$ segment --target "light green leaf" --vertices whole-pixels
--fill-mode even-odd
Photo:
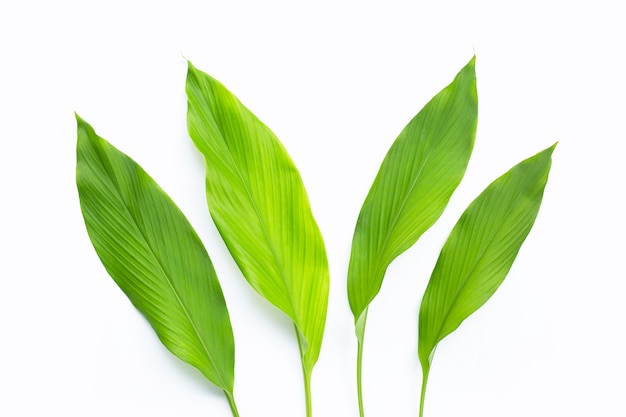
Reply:
[[[223,239],[246,279],[255,290],[290,317],[296,327],[300,344],[305,373],[310,373],[319,356],[326,316],[329,286],[329,273],[326,253],[321,234],[314,219],[302,180],[293,162],[275,135],[231,93],[222,84],[189,63],[187,81],[189,135],[206,160],[206,193],[210,213]]]
[[[475,69],[475,60],[473,57],[451,83],[433,98],[409,123],[400,134],[388,152],[360,212],[354,235],[348,273],[348,298],[357,326],[357,337],[362,342],[365,320],[367,307],[380,290],[387,267],[395,258],[414,244],[418,239],[440,216],[464,174],[473,148],[477,123],[477,99]]]
[[[486,302],[502,283],[533,225],[541,203],[551,164],[551,157],[555,145],[518,164],[487,187],[466,210],[452,231],[443,248],[432,274],[423,298],[419,315],[419,329],[418,352],[423,371],[422,408],[426,384],[436,346],[445,337],[456,329],[469,316]]]
[[[145,316],[165,346],[176,356],[200,370],[204,376],[225,392],[231,404],[234,380],[234,342],[229,316],[220,286],[210,259],[199,238],[177,206],[140,166],[96,134],[90,125],[77,115],[78,132],[76,177],[81,207],[88,233],[96,251],[107,271],[139,311]]]

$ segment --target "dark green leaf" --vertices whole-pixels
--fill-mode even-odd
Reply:
[[[464,174],[473,148],[477,122],[477,99],[475,69],[475,61],[473,57],[451,83],[433,98],[407,125],[393,144],[385,158],[360,212],[354,235],[348,275],[348,297],[357,327],[357,335],[362,342],[366,309],[380,290],[387,267],[399,255],[414,244],[418,239],[440,216]]]
[[[431,277],[423,298],[419,315],[419,328],[418,351],[424,377],[422,398],[436,346],[445,337],[456,329],[470,315],[485,303],[500,286],[511,267],[521,246],[533,225],[541,203],[551,164],[551,156],[555,145],[520,163],[488,186],[465,211],[451,233],[442,250]]]
[[[76,115],[78,126],[77,163],[77,183],[82,211],[90,238],[99,257],[110,275],[135,306],[147,319],[165,346],[176,356],[195,367],[231,398],[234,384],[234,341],[226,304],[212,264],[200,240],[184,216],[167,195],[139,165],[97,135],[89,124]]]

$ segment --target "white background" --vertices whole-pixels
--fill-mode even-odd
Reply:
[[[365,351],[364,386],[367,416],[417,416],[421,372],[416,354],[418,306],[438,252],[459,214],[484,187],[514,164],[559,141],[542,208],[509,276],[495,296],[438,347],[429,382],[425,416],[626,416],[626,342],[624,184],[624,121],[626,117],[626,16],[618,1],[415,1],[409,2],[149,1],[3,1],[0,6],[0,416],[230,416],[225,398],[195,371],[172,356],[107,275],[87,238],[75,188],[75,111],[93,125],[97,132],[139,162],[176,201],[203,239],[217,269],[229,307],[236,340],[236,395],[241,416],[305,416],[297,344],[288,321],[247,286],[209,219],[203,193],[203,163],[186,134],[185,58],[223,82],[278,135],[299,167],[328,249],[332,283],[324,346],[313,376],[314,414],[319,417],[358,416],[354,381],[356,345],[345,289],[351,235],[361,205],[387,149],[410,118],[476,54],[480,112],[476,146],[467,174],[441,220],[412,248],[391,264],[381,293],[370,309]]]

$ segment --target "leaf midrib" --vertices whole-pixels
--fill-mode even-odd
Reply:
[[[219,369],[216,365],[211,353],[205,344],[194,321],[188,311],[186,307],[172,283],[170,276],[166,273],[162,264],[158,258],[154,249],[145,235],[139,226],[137,220],[129,208],[119,189],[120,188],[115,175],[111,170],[109,165],[105,159],[101,152],[97,151],[97,155],[109,178],[113,183],[115,191],[124,208],[128,215],[133,221],[136,229],[146,244],[160,271],[163,275],[185,316],[189,322],[196,336],[207,356],[212,367],[218,376],[223,387],[227,387]]]

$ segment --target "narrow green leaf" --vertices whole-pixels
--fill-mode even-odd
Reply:
[[[164,345],[176,356],[200,370],[205,377],[225,392],[231,404],[234,380],[234,342],[229,316],[220,286],[210,259],[199,238],[177,206],[140,166],[96,134],[90,125],[77,115],[77,183],[81,207],[88,233],[96,251],[107,271],[133,304],[147,319]]]
[[[424,375],[422,398],[422,404],[427,379],[436,346],[445,337],[456,329],[469,316],[486,302],[502,283],[533,225],[541,203],[551,164],[551,158],[555,145],[520,163],[489,185],[468,207],[452,231],[443,248],[432,274],[423,298],[419,314],[419,329],[418,352]]]
[[[380,290],[386,270],[394,259],[414,244],[425,231],[433,225],[443,212],[451,196],[463,177],[473,148],[477,124],[477,100],[475,66],[475,56],[460,72],[452,82],[427,103],[402,131],[388,152],[362,207],[355,229],[348,273],[348,298],[355,322],[355,330],[358,341],[357,368],[357,386],[360,416],[364,415],[361,381],[361,374],[364,336],[368,307]]]
[[[362,342],[364,323],[366,309],[380,290],[387,267],[395,258],[414,244],[419,238],[440,216],[464,174],[473,148],[477,122],[477,99],[475,69],[475,60],[473,57],[451,83],[433,98],[405,127],[388,152],[360,212],[354,235],[348,273],[348,298],[357,326],[357,335]]]
[[[329,273],[326,253],[321,234],[314,219],[301,177],[287,152],[273,133],[231,93],[219,82],[189,63],[187,81],[189,135],[205,158],[206,166],[206,193],[210,213],[223,239],[246,279],[255,290],[292,319],[297,330],[305,374],[311,372],[320,352],[326,316],[329,286]]]

